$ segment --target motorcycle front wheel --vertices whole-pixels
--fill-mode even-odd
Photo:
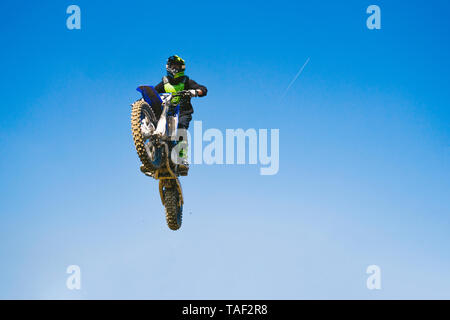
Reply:
[[[149,105],[142,98],[132,104],[131,121],[132,133],[135,146],[138,155],[141,162],[147,171],[156,171],[161,165],[161,150],[154,145],[150,139],[150,137],[157,125],[157,121],[153,111]]]
[[[179,192],[175,185],[165,188],[163,191],[164,203],[166,215],[166,220],[168,227],[172,230],[177,230],[181,227],[182,221],[182,209],[183,211],[182,205],[179,204]]]

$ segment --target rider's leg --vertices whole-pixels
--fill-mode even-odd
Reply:
[[[188,146],[188,141],[181,136],[178,142],[179,150],[179,155],[178,155],[181,161],[180,162],[179,167],[182,171],[186,171],[186,173],[189,168],[188,157],[187,158]],[[192,117],[190,113],[188,114],[183,114],[179,116],[178,129],[182,129],[187,130],[189,126],[189,124],[192,119]]]
[[[191,113],[187,113],[185,114],[181,114],[179,115],[178,126],[179,129],[183,129],[187,130],[189,128],[189,124],[192,119],[192,117]]]

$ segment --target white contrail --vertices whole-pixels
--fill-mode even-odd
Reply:
[[[284,92],[281,98],[282,100],[287,93],[290,88],[300,75],[305,67],[308,63],[310,59],[309,56],[303,65],[297,73]]]

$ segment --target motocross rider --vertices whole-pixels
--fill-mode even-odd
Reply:
[[[178,129],[188,129],[190,121],[192,120],[192,114],[194,111],[190,101],[192,97],[202,97],[207,95],[207,88],[204,86],[197,83],[184,74],[185,70],[185,61],[177,55],[173,55],[168,58],[166,65],[167,75],[163,77],[161,82],[155,86],[155,90],[159,93],[172,93],[185,90],[189,92],[189,97],[181,99],[177,97],[172,98],[181,100],[173,101],[176,103],[180,102],[180,108],[178,124]],[[179,155],[181,159],[180,170],[187,172],[189,165],[187,159],[187,141],[178,141],[182,144],[180,153]]]

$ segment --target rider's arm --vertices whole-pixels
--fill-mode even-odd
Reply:
[[[194,80],[190,79],[189,78],[188,85],[188,89],[192,89],[197,90],[198,94],[199,97],[206,96],[207,92],[207,88],[206,87],[195,82]]]

